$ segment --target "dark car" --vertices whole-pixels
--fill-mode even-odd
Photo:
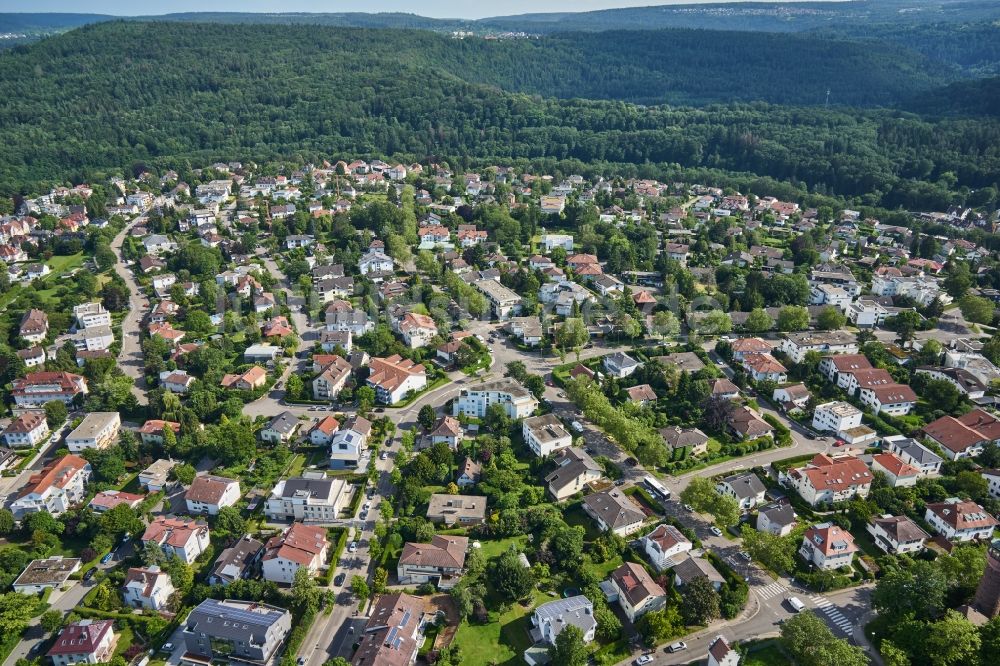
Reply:
[[[93,566],[88,569],[83,576],[83,581],[87,581],[91,580],[98,570],[96,566]]]
[[[346,574],[342,572],[336,575],[334,579],[334,585],[339,586],[343,585],[346,579]]]
[[[627,465],[630,466],[634,466],[638,464],[638,460],[634,457],[629,457],[623,462]]]

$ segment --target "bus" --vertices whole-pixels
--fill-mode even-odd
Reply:
[[[647,475],[644,479],[644,485],[656,495],[665,500],[670,499],[671,495],[670,491],[660,482],[656,478],[651,475]]]

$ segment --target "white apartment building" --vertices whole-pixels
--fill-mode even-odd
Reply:
[[[525,442],[537,456],[544,457],[550,455],[572,444],[572,437],[557,417],[552,414],[546,414],[524,419],[522,423],[522,432]]]
[[[113,445],[117,440],[121,424],[119,412],[93,412],[86,415],[81,424],[66,437],[67,448],[74,453],[78,453],[86,449],[102,449]]]
[[[825,432],[838,432],[860,426],[863,413],[851,404],[841,401],[835,401],[818,405],[815,409],[812,424],[814,429]]]
[[[341,510],[346,507],[351,494],[344,479],[334,478],[307,478],[301,477],[279,480],[272,491],[265,505],[265,515],[272,520],[295,521],[317,523],[332,523],[339,519]]]
[[[110,327],[112,323],[111,313],[105,309],[102,303],[98,302],[92,302],[79,305],[73,308],[73,313],[78,329],[84,329],[99,326],[105,326]]]
[[[482,383],[475,388],[462,389],[459,396],[454,402],[453,411],[454,416],[464,415],[477,418],[484,418],[490,405],[499,404],[503,407],[508,417],[512,419],[519,419],[528,417],[537,407],[538,403],[529,391],[519,383],[508,378]]]

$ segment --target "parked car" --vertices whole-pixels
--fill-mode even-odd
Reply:
[[[100,559],[101,564],[106,564],[112,560],[113,554],[111,551],[104,556]]]
[[[633,664],[636,666],[642,666],[649,663],[653,661],[653,656],[647,654],[641,656],[634,660]]]
[[[97,571],[97,566],[92,566],[87,570],[83,576],[83,581],[87,581],[91,580]]]
[[[172,642],[168,642],[164,644],[163,645],[161,649],[161,650],[165,652],[172,652],[174,648],[174,646]]]
[[[335,576],[333,582],[335,586],[339,586],[343,585],[346,580],[346,574],[342,572]]]
[[[682,641],[678,641],[668,646],[666,649],[667,652],[672,653],[681,651],[687,649],[686,643]]]
[[[380,459],[383,460],[387,460],[388,456],[388,454],[386,451],[382,451],[382,452],[380,455]]]
[[[348,548],[349,552],[353,553],[357,551],[358,547],[358,546],[357,542],[351,542]]]
[[[794,612],[798,613],[805,609],[805,605],[801,600],[794,596],[792,596],[785,599]]]
[[[740,551],[739,556],[743,559],[749,563],[752,559],[751,555],[745,551]]]
[[[722,533],[721,530],[717,527],[713,525],[709,529],[710,532],[714,535],[718,537],[722,537]]]
[[[688,504],[683,504],[683,508],[687,511],[689,512],[693,512],[694,510],[692,506]]]

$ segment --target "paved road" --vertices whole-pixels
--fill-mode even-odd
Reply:
[[[129,308],[122,322],[122,348],[117,363],[127,375],[134,379],[132,391],[141,405],[147,404],[146,387],[144,371],[144,361],[140,341],[140,324],[149,303],[143,294],[132,272],[126,265],[122,253],[123,242],[133,227],[146,221],[146,213],[129,222],[124,229],[111,241],[111,247],[117,258],[114,268],[116,273],[123,279],[129,290]]]

